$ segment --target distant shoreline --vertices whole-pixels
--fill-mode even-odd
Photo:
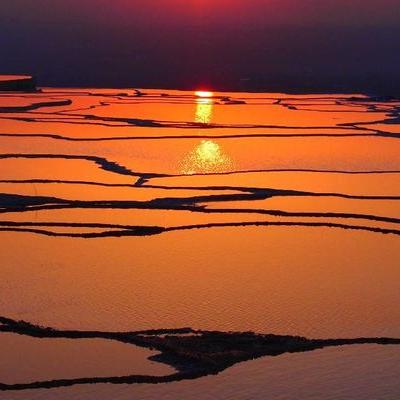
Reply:
[[[50,81],[42,77],[36,78],[35,76],[26,74],[0,74],[0,92],[9,91],[36,91],[40,88],[84,89],[117,89],[138,88],[146,90],[166,90],[193,91],[201,89],[211,90],[217,92],[246,93],[278,93],[298,95],[323,94],[361,94],[373,96],[383,96],[400,97],[400,91],[395,86],[389,87],[373,88],[368,85],[358,84],[351,85],[319,84],[317,82],[301,85],[295,84],[288,81],[276,81],[272,83],[258,82],[250,80],[234,82],[225,82],[204,84],[190,83],[177,81],[175,82],[170,81],[166,82],[144,81],[139,82],[131,81],[116,82],[108,80],[98,82],[90,77],[87,79],[79,79],[69,82],[61,79],[59,82]]]
[[[21,92],[33,92],[37,91],[36,80],[33,76],[29,75],[0,75],[0,92],[16,91]]]

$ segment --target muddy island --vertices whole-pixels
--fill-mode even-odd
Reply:
[[[226,332],[197,330],[190,328],[149,330],[143,331],[121,332],[62,330],[39,326],[23,321],[18,321],[0,316],[0,331],[39,338],[87,339],[94,338],[113,340],[154,350],[158,350],[160,354],[151,357],[151,360],[167,364],[175,368],[177,372],[166,376],[134,375],[119,377],[100,377],[67,379],[15,384],[8,384],[0,383],[0,391],[52,388],[86,384],[108,383],[115,384],[133,384],[137,383],[156,384],[195,379],[209,375],[215,375],[238,363],[255,359],[266,356],[277,356],[287,353],[305,352],[335,346],[371,344],[388,345],[400,345],[400,338],[364,338],[342,339],[310,339],[299,336],[264,334],[259,334],[252,332]]]

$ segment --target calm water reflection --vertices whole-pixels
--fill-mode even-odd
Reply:
[[[200,98],[196,100],[196,107],[195,122],[198,123],[204,124],[208,124],[212,122],[213,110],[213,99]]]
[[[135,91],[46,89],[40,93],[23,96],[0,95],[1,132],[0,181],[1,218],[0,227],[0,315],[64,329],[130,330],[190,326],[201,329],[231,331],[253,330],[259,332],[320,337],[399,336],[400,222],[400,140],[390,133],[400,134],[399,124],[393,123],[400,113],[398,103],[342,95],[289,96],[278,94],[240,94],[184,93],[176,91],[146,91],[139,97]],[[304,355],[282,359],[282,368],[267,369],[271,359],[261,360],[253,374],[251,364],[243,364],[219,377],[155,388],[107,387],[107,395],[94,385],[89,398],[103,399],[116,398],[119,390],[123,398],[178,398],[182,388],[187,388],[183,398],[217,398],[236,398],[243,384],[239,399],[283,393],[281,397],[319,386],[320,395],[300,398],[329,398],[332,386],[324,384],[324,374],[334,375],[339,388],[343,381],[342,350],[332,351],[332,366],[322,373],[323,357],[308,356],[309,367],[304,370]],[[362,348],[349,358],[354,368],[380,360],[380,382],[391,383],[388,399],[396,398],[392,351],[387,347],[372,357]],[[56,350],[68,359],[63,342],[53,351],[46,341],[26,340],[21,365],[29,356],[46,364],[38,371],[46,378]],[[379,398],[372,383],[377,371],[370,368],[357,374],[346,373],[349,391],[364,377],[363,398]],[[10,381],[18,377],[18,360],[12,351],[3,351],[3,370],[12,365],[15,371],[6,371]],[[100,351],[106,372],[116,353],[108,353],[95,343],[93,352]],[[37,398],[62,398],[55,391],[37,393]],[[0,349],[21,340],[2,336]],[[0,400],[36,398],[32,396],[4,395]],[[286,371],[296,366],[294,374],[303,378],[287,380]],[[57,100],[71,99],[71,105],[51,104]],[[217,396],[213,388],[227,376]],[[101,373],[93,361],[93,375]],[[44,346],[48,352],[35,350]]]
[[[212,140],[203,140],[183,159],[181,172],[188,175],[199,173],[206,173],[225,172],[233,169],[234,164],[231,158],[225,153],[220,144]],[[197,123],[206,125],[212,122],[214,106],[214,100],[211,92],[196,92],[197,97],[196,102],[196,109],[194,121]],[[199,135],[202,133],[199,130]]]

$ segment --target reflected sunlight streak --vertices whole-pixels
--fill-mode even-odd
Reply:
[[[233,163],[229,156],[224,153],[221,148],[220,145],[211,140],[202,140],[200,144],[193,150],[189,154],[183,161],[182,166],[182,173],[189,175],[200,173],[206,173],[225,172],[233,169]]]
[[[196,123],[207,124],[211,123],[213,111],[213,101],[209,99],[197,99],[196,102],[197,106],[196,108],[195,121]]]
[[[182,173],[189,175],[200,173],[204,173],[225,172],[233,169],[233,163],[229,156],[224,153],[219,144],[211,140],[203,140],[183,159],[181,166]],[[213,115],[213,100],[209,98],[213,95],[211,92],[196,92],[196,95],[202,98],[196,99],[195,123],[206,124],[211,123]]]

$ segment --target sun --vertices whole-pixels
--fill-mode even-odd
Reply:
[[[212,98],[214,94],[212,93],[214,92],[208,91],[196,91],[195,94],[197,97],[204,98]]]

